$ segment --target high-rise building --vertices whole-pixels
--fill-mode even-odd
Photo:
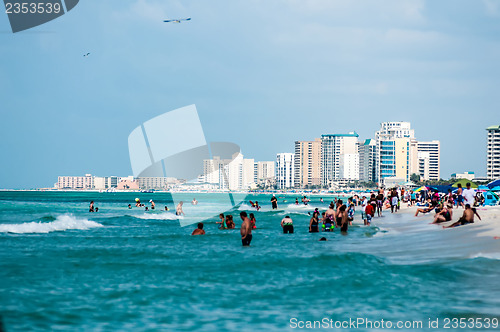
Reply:
[[[410,129],[410,122],[386,122],[381,124],[380,130],[375,133],[376,146],[375,161],[376,170],[375,173],[375,181],[381,182],[387,177],[400,179],[403,181],[409,181],[413,156],[411,154],[410,144],[414,137],[414,130]]]
[[[203,161],[203,175],[200,179],[201,182],[218,185],[218,188],[224,190],[245,190],[249,188],[253,185],[254,177],[254,159],[244,159],[242,153],[237,153],[230,159],[222,159],[217,156]]]
[[[295,168],[294,181],[295,187],[303,188],[306,186],[321,185],[321,138],[317,138],[313,141],[295,141]]]
[[[357,143],[359,135],[353,131],[348,134],[337,134],[321,135],[321,184],[324,186],[329,186],[333,180],[334,181],[343,179],[352,180],[359,178],[359,158],[358,161],[358,170],[352,169],[348,169],[344,166],[341,174],[341,156],[345,154],[358,154]],[[354,162],[349,164],[349,167],[356,167]],[[352,175],[352,178],[345,178],[346,174],[350,176]],[[347,157],[351,159],[355,157]]]
[[[418,141],[417,144],[418,173],[423,180],[436,180],[436,181],[440,179],[440,141],[435,140],[428,142],[422,142]]]
[[[370,182],[375,181],[375,160],[376,144],[374,139],[367,139],[358,146],[359,158],[359,180],[365,182]]]
[[[278,153],[276,160],[276,182],[278,189],[283,189],[290,188],[294,187],[294,153]]]
[[[254,163],[254,183],[264,185],[270,185],[274,182],[275,178],[275,162],[269,161],[260,161]]]
[[[498,179],[500,178],[500,126],[491,126],[485,129],[488,131],[487,138],[487,178],[491,180]]]

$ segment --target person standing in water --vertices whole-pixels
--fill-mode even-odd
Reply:
[[[341,232],[346,233],[348,229],[349,223],[347,214],[346,209],[346,205],[342,205],[339,209],[339,213],[338,213],[337,217],[340,221],[340,226]]]
[[[240,211],[240,218],[241,218],[243,222],[241,226],[240,231],[242,243],[243,246],[250,246],[250,245],[252,238],[252,229],[250,220],[247,215],[246,211],[242,211],[241,213]]]
[[[199,224],[198,222],[197,229],[194,230],[191,235],[205,235],[205,231],[203,229],[203,223],[200,222]]]
[[[283,229],[283,233],[286,234],[291,234],[294,232],[293,223],[292,219],[288,216],[284,217],[281,222],[281,226]]]
[[[251,220],[252,229],[256,229],[257,228],[256,225],[256,219],[253,213],[250,213],[249,216],[250,222]]]
[[[197,205],[198,203],[198,201],[194,198],[191,203],[193,205]]]
[[[272,207],[273,210],[278,208],[277,201],[277,197],[276,199],[275,195],[274,193],[271,199]]]
[[[216,224],[220,224],[219,229],[227,229],[227,227],[224,214],[221,213],[219,216],[219,217],[221,221],[217,222],[216,223]]]
[[[183,201],[180,201],[177,206],[176,209],[176,215],[179,216],[184,215],[185,217],[185,213],[184,213],[182,208],[183,204]]]
[[[90,204],[89,208],[89,212],[95,212],[94,207],[94,201],[91,201]]]
[[[148,201],[151,203],[151,210],[154,210],[155,208],[155,204],[153,200]]]
[[[310,219],[309,230],[310,233],[319,232],[319,212],[314,211],[312,218]]]

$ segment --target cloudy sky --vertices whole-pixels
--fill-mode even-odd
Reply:
[[[29,31],[12,34],[6,14],[0,13],[0,141],[1,157],[0,188],[52,187],[59,175],[131,175],[127,141],[128,135],[138,125],[155,116],[179,107],[196,104],[208,141],[227,141],[239,144],[245,157],[274,161],[276,152],[293,152],[294,141],[312,139],[326,133],[358,132],[361,138],[371,138],[383,121],[410,121],[419,140],[440,139],[442,146],[442,178],[448,178],[452,172],[474,171],[485,176],[486,126],[500,124],[499,108],[500,94],[500,1],[302,0],[169,1],[165,0],[84,0],[68,14]],[[164,24],[164,18],[192,17],[192,21],[179,24]]]

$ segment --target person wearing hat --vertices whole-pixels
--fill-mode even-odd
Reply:
[[[154,204],[153,200],[148,201],[151,203],[151,209],[154,210],[155,208],[155,202]]]
[[[276,199],[275,195],[274,193],[271,199],[272,207],[273,210],[278,208],[277,203],[277,197]]]

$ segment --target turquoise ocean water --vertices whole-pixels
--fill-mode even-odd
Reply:
[[[500,315],[500,241],[480,236],[469,229],[440,230],[423,219],[415,219],[405,212],[374,219],[372,227],[352,226],[346,236],[339,233],[308,233],[309,213],[317,207],[324,211],[331,197],[323,203],[315,196],[308,207],[290,205],[296,197],[291,195],[279,199],[280,210],[270,211],[270,195],[251,196],[246,199],[259,201],[263,208],[261,212],[250,211],[246,203],[232,211],[237,225],[235,230],[218,231],[213,215],[219,212],[226,194],[182,194],[189,203],[195,196],[200,205],[185,204],[186,222],[205,220],[206,236],[190,236],[195,224],[181,228],[173,213],[162,211],[164,205],[174,208],[167,194],[153,193],[0,192],[0,313],[5,331],[56,330],[85,331],[146,330],[187,331],[293,331],[295,321],[320,321],[325,318],[337,321],[361,318],[374,321],[423,321],[422,330],[428,330],[428,319],[438,320],[441,329],[446,319],[497,319]],[[251,247],[243,248],[239,237],[240,209],[256,213],[257,223]],[[153,198],[158,210],[147,212],[140,208],[127,209],[136,196],[146,203]],[[286,214],[294,219],[295,234],[283,235],[279,223]],[[88,205],[92,199],[99,208],[99,213],[88,213]],[[317,241],[322,236],[327,236],[328,242]],[[361,222],[358,212],[355,221]]]

